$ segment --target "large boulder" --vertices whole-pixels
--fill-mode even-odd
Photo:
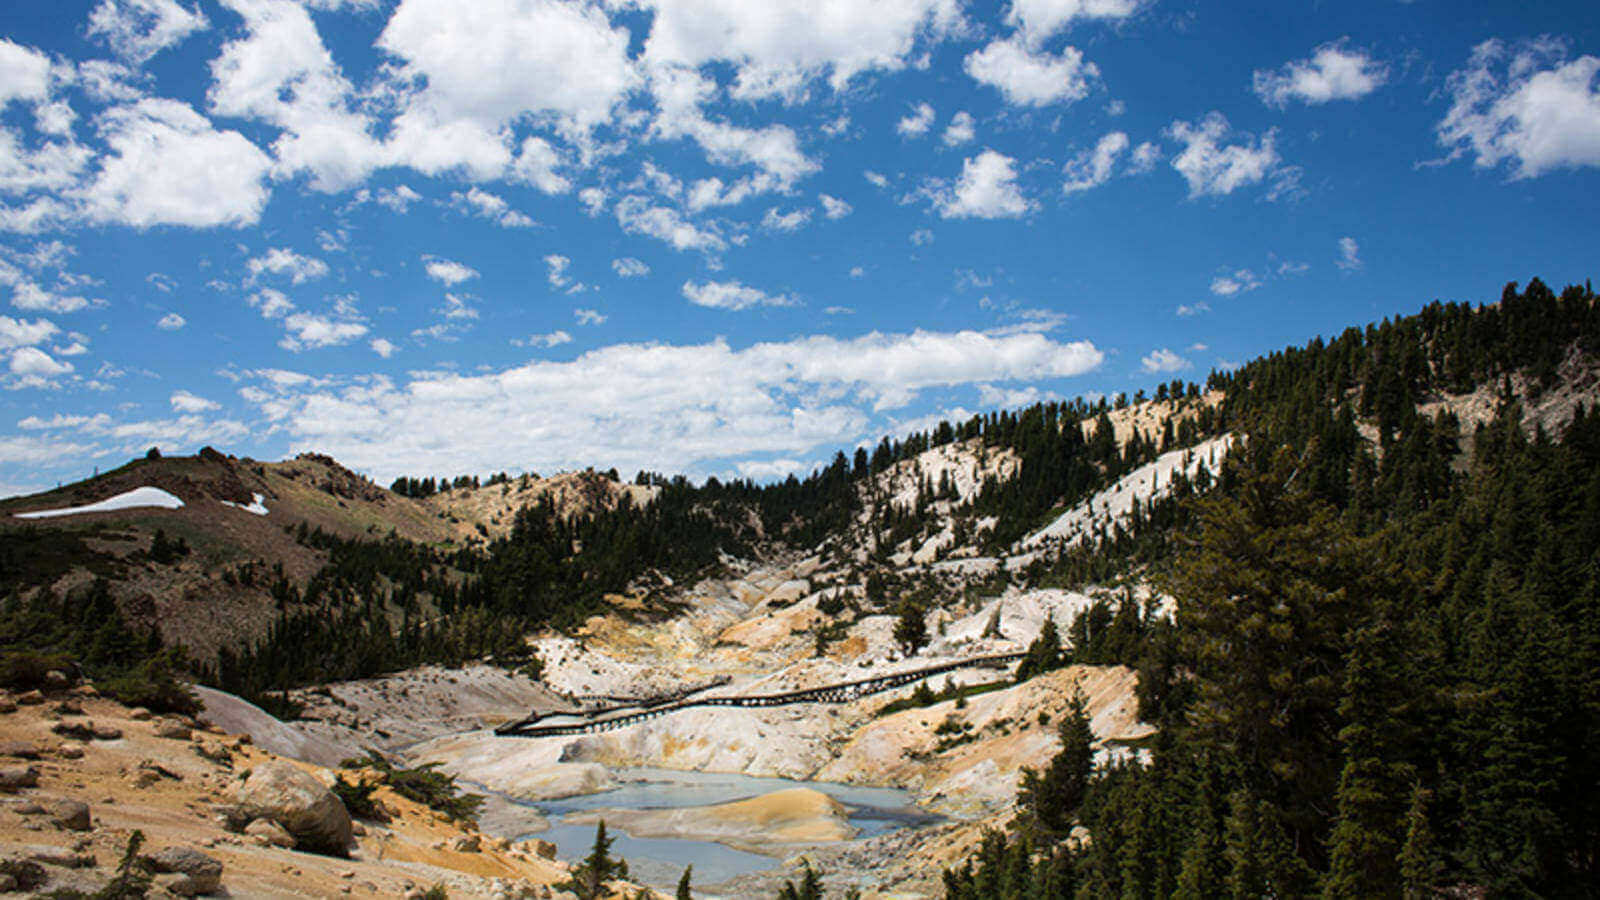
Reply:
[[[238,789],[236,799],[238,804],[248,809],[254,817],[271,819],[280,825],[295,838],[297,848],[326,854],[345,855],[353,839],[350,815],[336,795],[313,776],[288,763],[273,761],[258,765]]]

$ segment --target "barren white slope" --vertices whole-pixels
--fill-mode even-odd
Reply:
[[[1215,473],[1235,439],[1233,435],[1226,434],[1191,447],[1162,454],[1154,461],[1136,469],[1020,542],[1022,548],[1033,548],[1056,541],[1069,546],[1078,542],[1099,527],[1109,525],[1130,516],[1136,502],[1163,495],[1170,490],[1174,475],[1180,471],[1192,479],[1202,466]]]
[[[151,507],[171,509],[182,508],[185,504],[181,499],[164,490],[153,487],[140,487],[95,503],[74,507],[16,513],[15,517],[27,519],[45,518],[86,513],[92,513]]]

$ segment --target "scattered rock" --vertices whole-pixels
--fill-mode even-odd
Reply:
[[[220,861],[191,847],[171,846],[143,858],[152,869],[164,877],[158,878],[158,883],[173,893],[183,896],[190,896],[213,893],[220,888],[223,866]]]
[[[358,821],[352,820],[352,833],[356,836],[365,836],[367,833],[365,826]]]
[[[30,741],[14,740],[0,741],[0,755],[10,756],[22,759],[35,760],[40,759],[40,752],[38,747]]]
[[[352,841],[351,820],[342,802],[325,786],[311,775],[286,762],[272,761],[256,766],[237,792],[237,802],[253,811],[256,816],[271,818],[294,836],[298,848],[344,856]]]
[[[75,831],[89,831],[92,827],[92,818],[89,806],[81,801],[66,799],[55,802],[50,808],[51,821],[58,826]]]
[[[23,890],[30,890],[42,886],[48,878],[46,871],[38,862],[20,858],[6,859],[6,872],[3,877],[9,880],[9,885],[0,886],[0,892]]]
[[[157,722],[153,729],[155,737],[187,741],[192,738],[192,730],[181,723],[171,720],[164,719]]]
[[[0,893],[7,893],[15,891],[19,888],[19,884],[16,878],[9,874],[5,873],[0,873]]]
[[[481,847],[479,837],[475,835],[463,835],[455,839],[451,845],[451,849],[457,852],[474,853],[480,852]]]
[[[38,782],[38,771],[32,766],[5,766],[0,768],[0,791],[11,792],[24,788],[36,787]]]
[[[41,814],[45,812],[44,808],[38,803],[31,800],[10,800],[5,803],[11,811],[23,816]]]
[[[46,685],[52,689],[59,689],[67,687],[73,683],[73,679],[66,673],[60,670],[50,670],[45,673],[44,678]]]
[[[78,852],[65,848],[46,845],[25,845],[22,849],[27,858],[39,863],[66,868],[87,868],[95,865],[95,860],[92,855]]]
[[[251,822],[253,817],[250,811],[244,807],[232,804],[216,804],[211,807],[213,821],[226,831],[233,833],[243,833]]]
[[[149,759],[142,759],[138,765],[138,769],[143,772],[148,772],[162,778],[178,781],[183,781],[183,776]]]
[[[106,724],[94,724],[92,728],[93,737],[100,740],[115,740],[122,738],[122,732],[120,728]]]
[[[150,720],[153,716],[150,710],[142,707],[137,707],[129,711],[128,718],[134,721],[145,721]]]
[[[53,708],[53,712],[60,715],[82,715],[84,711],[80,703],[75,700],[68,699],[58,702]]]
[[[295,845],[295,839],[291,834],[273,820],[262,818],[249,823],[243,830],[245,834],[251,837],[259,844],[263,846],[273,846],[292,849]]]
[[[557,859],[558,848],[554,842],[542,839],[533,839],[522,843],[530,845],[533,851],[537,856],[552,860]]]
[[[38,705],[45,702],[45,697],[41,691],[35,689],[23,693],[17,697],[17,702],[22,705]]]
[[[61,744],[55,750],[55,754],[60,757],[66,759],[81,759],[84,755],[84,750],[81,746],[73,744]]]
[[[17,709],[17,702],[9,696],[0,697],[0,714],[7,714],[14,713]]]
[[[75,740],[88,741],[94,738],[94,727],[92,722],[86,721],[82,722],[58,722],[52,726],[52,730],[55,734]]]

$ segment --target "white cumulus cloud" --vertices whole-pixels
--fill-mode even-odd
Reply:
[[[291,436],[292,450],[316,448],[383,479],[418,470],[493,471],[515,459],[540,471],[603,464],[629,470],[690,471],[757,454],[800,456],[867,437],[877,412],[902,408],[926,389],[1033,382],[1080,375],[1100,365],[1104,355],[1087,341],[1059,342],[1037,333],[1001,337],[969,332],[873,333],[854,338],[816,336],[736,348],[721,340],[695,345],[621,344],[590,351],[570,361],[534,360],[520,366],[484,373],[418,375],[403,383],[364,379],[325,385],[289,385],[262,379],[256,404]],[[477,435],[473,441],[438,440],[441,434]],[[606,459],[596,459],[594,447],[606,447]]]
[[[1453,105],[1435,128],[1440,144],[1449,151],[1449,160],[1471,153],[1477,167],[1486,169],[1508,165],[1513,179],[1533,178],[1561,168],[1600,167],[1600,57],[1585,55],[1568,62],[1564,45],[1548,40],[1509,46],[1500,40],[1489,40],[1475,47],[1467,66],[1451,74],[1445,84]]]
[[[1015,160],[991,149],[985,149],[981,154],[964,161],[962,173],[954,188],[938,194],[938,211],[944,218],[1013,218],[1025,215],[1034,208],[1034,204],[1024,197],[1016,180]]]
[[[1269,131],[1259,139],[1233,132],[1226,118],[1220,112],[1212,112],[1197,124],[1179,120],[1170,125],[1168,136],[1184,145],[1184,149],[1172,160],[1172,167],[1183,176],[1189,187],[1189,198],[1227,195],[1238,189],[1260,183],[1280,173],[1282,161],[1275,146],[1275,131]]]
[[[912,137],[920,137],[929,131],[935,119],[936,114],[934,108],[926,102],[921,102],[914,107],[911,113],[899,120],[896,126],[896,131],[903,136]]]
[[[181,389],[172,393],[169,398],[169,402],[172,408],[182,413],[197,413],[219,409],[220,405],[216,402]]]
[[[1278,70],[1257,70],[1253,76],[1253,90],[1266,105],[1281,109],[1296,99],[1312,106],[1336,100],[1353,100],[1368,96],[1387,80],[1387,67],[1369,57],[1366,51],[1350,48],[1346,40],[1318,46],[1310,58],[1288,62]]]
[[[478,271],[462,263],[446,259],[434,257],[424,257],[425,271],[428,277],[447,286],[454,286],[463,282],[480,276]]]
[[[134,64],[141,64],[163,50],[180,42],[193,33],[208,27],[208,21],[198,8],[187,8],[175,0],[103,0],[90,14],[87,30],[88,35],[104,42],[117,55]]]
[[[733,311],[738,311],[760,306],[795,306],[799,302],[788,295],[770,295],[758,289],[744,285],[736,281],[722,282],[685,282],[681,290],[684,297],[696,305]]]
[[[1098,68],[1073,46],[1067,46],[1054,55],[1032,49],[1016,38],[995,41],[966,57],[964,65],[967,73],[978,82],[997,88],[1010,104],[1022,106],[1043,106],[1055,103],[1077,101],[1088,95],[1091,85],[1099,76]]]
[[[1181,371],[1192,367],[1190,361],[1166,348],[1160,348],[1141,358],[1141,365],[1144,371],[1151,373],[1171,373]]]

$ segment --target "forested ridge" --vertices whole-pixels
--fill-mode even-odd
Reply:
[[[1160,725],[1147,761],[1093,767],[1071,722],[1063,727],[1064,755],[1020,797],[1023,813],[1008,834],[991,835],[975,859],[945,874],[952,898],[1595,896],[1600,868],[1600,411],[1580,406],[1559,429],[1525,428],[1514,379],[1528,401],[1558,386],[1558,369],[1569,356],[1600,352],[1600,310],[1587,286],[1556,295],[1536,280],[1520,292],[1509,286],[1496,307],[1433,304],[1420,314],[1278,353],[1211,379],[1227,396],[1222,411],[1247,438],[1229,460],[1217,489],[1184,504],[1181,527],[1167,528],[1174,551],[1152,573],[1178,601],[1175,624],[1119,649],[1121,661],[1140,667],[1142,712]],[[1448,412],[1420,416],[1417,404],[1441,392],[1464,393],[1484,384],[1506,390],[1495,419],[1466,435]],[[1357,421],[1377,426],[1376,447],[1361,436]]]

